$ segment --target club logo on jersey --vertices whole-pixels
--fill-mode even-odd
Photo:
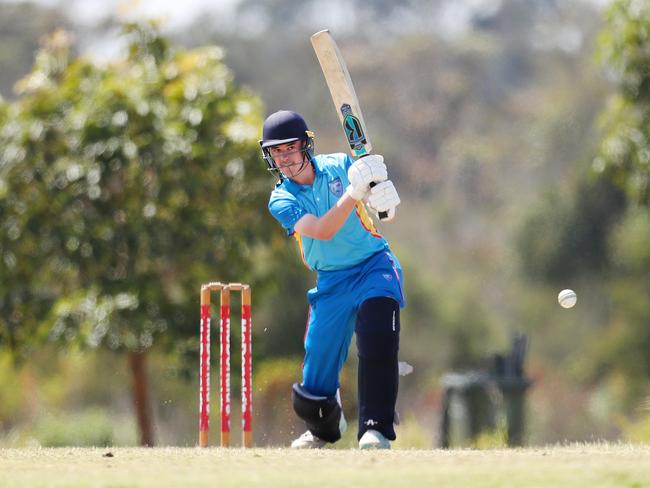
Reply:
[[[367,142],[362,126],[358,118],[352,114],[352,110],[350,104],[343,104],[340,109],[343,116],[343,126],[350,148],[354,150],[357,156],[362,155],[366,153],[365,147],[364,147]]]
[[[332,194],[337,197],[337,198],[342,196],[344,191],[342,182],[340,177],[336,177],[335,179],[329,182],[329,189]]]

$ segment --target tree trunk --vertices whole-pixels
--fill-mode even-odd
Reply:
[[[129,365],[133,379],[133,396],[140,435],[140,445],[150,447],[154,446],[152,411],[149,395],[149,390],[146,369],[146,352],[142,351],[128,351],[128,357]]]

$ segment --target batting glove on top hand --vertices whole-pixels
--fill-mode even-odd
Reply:
[[[367,199],[368,208],[378,215],[382,212],[388,212],[388,217],[383,219],[385,221],[391,221],[395,214],[395,207],[400,204],[401,201],[393,183],[389,180],[379,183],[371,189]]]
[[[371,183],[377,183],[387,180],[387,171],[383,156],[379,155],[369,155],[355,161],[348,170],[348,177],[350,184],[345,191],[354,199],[359,200],[364,198],[368,192]]]

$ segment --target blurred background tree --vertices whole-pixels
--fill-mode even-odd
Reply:
[[[632,421],[624,423],[626,437],[635,440],[647,440],[650,418],[647,407],[647,399],[650,394],[650,273],[650,210],[650,7],[647,3],[624,0],[616,0],[607,11],[607,25],[600,37],[601,48],[600,57],[609,66],[616,85],[616,92],[610,98],[602,119],[604,135],[598,156],[594,160],[594,169],[626,192],[630,201],[629,209],[612,230],[609,241],[612,264],[612,278],[609,285],[611,305],[611,317],[607,327],[594,343],[596,362],[593,376],[606,378],[611,387],[621,392],[624,411]]]
[[[128,352],[142,444],[154,444],[144,354],[155,343],[171,351],[196,352],[195,304],[200,284],[220,275],[223,280],[251,280],[256,246],[267,246],[269,223],[258,210],[265,205],[267,178],[259,162],[256,141],[261,118],[260,103],[251,93],[234,85],[217,46],[176,52],[152,25],[125,25],[125,34],[129,39],[128,55],[100,69],[84,58],[70,58],[67,34],[58,30],[39,53],[33,71],[19,83],[20,99],[8,105],[1,144],[5,149],[0,165],[4,191],[0,196],[2,275],[2,341],[24,357],[41,341],[57,342],[63,349],[74,345]]]
[[[603,114],[603,123],[605,127],[605,135],[599,157],[594,162],[594,168],[600,172],[606,172],[609,177],[627,190],[632,199],[647,207],[650,203],[650,53],[649,49],[650,7],[647,3],[628,0],[616,0],[607,12],[607,28],[601,33],[601,57],[611,68],[617,87],[616,95],[609,99],[607,111]]]

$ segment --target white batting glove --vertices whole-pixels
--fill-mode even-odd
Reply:
[[[387,221],[391,220],[395,214],[395,208],[399,205],[401,201],[393,183],[389,180],[378,183],[369,192],[367,199],[368,207],[377,215],[382,212],[388,212],[388,217],[381,220]]]
[[[361,158],[354,162],[348,170],[348,177],[350,184],[345,191],[355,200],[362,200],[367,194],[372,182],[378,183],[387,179],[387,171],[383,156],[374,154]]]
[[[378,218],[383,222],[389,222],[393,220],[395,216],[396,212],[396,208],[392,208],[390,209],[380,216],[378,212],[376,214],[377,218]]]

